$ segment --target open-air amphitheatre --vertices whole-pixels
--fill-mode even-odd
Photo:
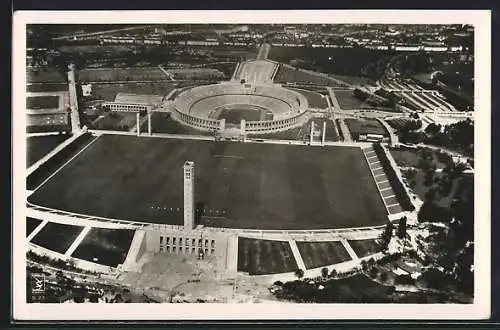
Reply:
[[[111,111],[136,113],[138,127],[130,132],[81,128],[77,116],[72,116],[72,136],[27,169],[27,239],[31,250],[65,260],[73,260],[78,267],[105,272],[137,271],[154,255],[184,254],[214,260],[220,277],[249,276],[269,276],[273,279],[293,279],[295,270],[303,269],[307,276],[317,276],[322,267],[344,271],[359,267],[362,260],[381,256],[378,238],[386,222],[410,214],[413,209],[392,158],[384,147],[348,140],[345,123],[335,123],[338,103],[330,94],[318,95],[327,105],[322,111],[312,111],[306,94],[272,81],[282,64],[266,60],[239,62],[231,80],[183,89],[172,99],[155,97],[153,102],[135,97],[133,103],[123,99],[105,103]],[[176,123],[198,130],[200,134],[178,136],[153,132],[150,115],[155,112],[168,113]],[[285,132],[293,129],[308,137],[299,142],[253,136]],[[139,121],[148,119],[148,132],[141,132]],[[70,102],[72,113],[78,112],[78,104]],[[70,78],[70,99],[76,81]]]

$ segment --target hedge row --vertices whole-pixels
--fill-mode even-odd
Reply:
[[[381,145],[378,143],[374,143],[373,146],[376,153],[380,161],[384,171],[387,177],[392,188],[396,195],[396,198],[401,206],[405,211],[413,211],[415,208],[411,202],[410,198],[407,193],[405,188],[399,179],[387,156]]]
[[[38,168],[31,174],[27,178],[27,189],[30,190],[34,189],[47,178],[56,169],[62,165],[72,157],[73,155],[90,142],[93,137],[90,133],[84,133],[73,141],[73,142],[66,146],[59,152],[49,159]]]

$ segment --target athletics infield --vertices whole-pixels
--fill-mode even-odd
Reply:
[[[167,224],[182,224],[183,194],[183,163],[187,160],[194,160],[196,174],[195,195],[198,223],[206,226],[260,229],[326,229],[380,225],[386,222],[386,211],[361,149],[353,147],[322,146],[306,146],[171,139],[114,135],[102,135],[87,148],[59,170],[32,194],[28,200],[33,204],[61,210],[84,214],[125,220]]]

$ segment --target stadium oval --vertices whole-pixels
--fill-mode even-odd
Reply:
[[[199,130],[210,131],[234,130],[246,135],[269,133],[284,131],[303,124],[302,119],[308,108],[308,101],[303,95],[297,92],[283,88],[279,85],[271,84],[254,84],[230,82],[195,87],[181,93],[173,103],[172,119]]]

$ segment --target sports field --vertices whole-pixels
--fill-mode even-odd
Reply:
[[[29,109],[35,110],[40,109],[57,109],[59,106],[59,96],[46,95],[44,96],[37,96],[27,97],[26,100],[26,108]]]
[[[305,265],[307,269],[311,269],[339,263],[351,260],[351,258],[346,250],[340,241],[313,242],[299,241],[296,243]]]
[[[366,239],[362,240],[348,240],[349,244],[359,258],[362,258],[367,256],[373,254],[380,252],[382,248],[378,239]]]
[[[49,222],[35,235],[30,242],[50,250],[64,254],[68,249],[80,233],[84,227],[62,224],[53,222]]]
[[[196,184],[195,195],[198,220],[206,226],[246,228],[288,229],[356,227],[386,223],[386,212],[361,150],[349,147],[319,147],[168,139],[110,135],[103,135],[92,144],[31,195],[29,201],[35,204],[85,214],[156,223],[182,224],[183,184],[182,165],[187,160],[194,160],[196,169]]]
[[[237,270],[243,272],[247,272],[251,275],[258,275],[282,273],[287,272],[291,272],[297,269],[297,264],[292,252],[290,245],[287,241],[282,241],[264,240],[241,237],[238,240],[238,253]]]
[[[240,124],[241,120],[251,121],[268,120],[272,120],[272,112],[269,111],[270,118],[266,118],[266,113],[269,112],[265,109],[260,107],[248,105],[239,105],[226,105],[214,110],[209,117],[210,118],[222,119],[222,118],[226,119],[226,123]]]
[[[122,230],[98,228],[92,228],[79,245],[71,256],[81,259],[102,264],[113,267],[124,262],[130,247],[134,234],[134,230]]]

